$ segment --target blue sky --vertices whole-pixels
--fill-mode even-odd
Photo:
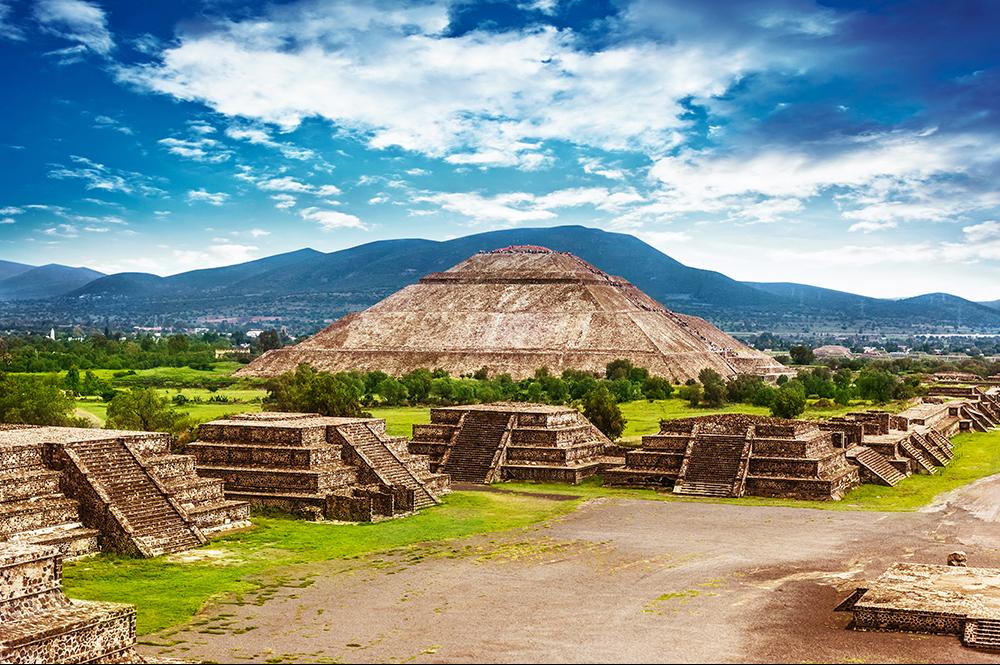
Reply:
[[[0,109],[0,258],[35,264],[52,262],[162,274],[236,262],[308,246],[327,251],[385,238],[420,237],[443,239],[491,229],[576,223],[635,234],[678,260],[747,280],[797,281],[889,298],[942,290],[978,300],[1000,299],[1000,39],[1000,2],[825,2],[762,0],[753,2],[577,1],[361,3],[305,0],[254,5],[220,0],[147,3],[70,0],[0,0],[0,83],[6,91]]]

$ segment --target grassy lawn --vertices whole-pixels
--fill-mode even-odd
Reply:
[[[430,407],[384,407],[382,408],[372,408],[367,410],[375,417],[386,419],[387,427],[387,433],[392,436],[412,437],[412,425],[417,424],[430,424]]]
[[[928,505],[938,496],[982,478],[1000,473],[1000,429],[989,432],[961,434],[953,438],[955,457],[949,465],[938,469],[935,475],[914,474],[893,487],[870,484],[862,485],[849,492],[842,501],[810,501],[756,497],[749,496],[737,499],[710,499],[676,496],[668,492],[648,489],[604,488],[599,478],[592,478],[576,486],[553,483],[504,483],[497,486],[516,491],[573,495],[583,498],[616,497],[672,501],[701,501],[713,503],[811,508],[829,510],[892,511],[913,511]]]
[[[107,554],[64,564],[64,590],[72,598],[130,603],[138,608],[138,634],[146,634],[186,622],[208,601],[221,599],[225,594],[246,594],[274,584],[274,573],[293,565],[363,556],[430,541],[440,541],[529,526],[574,510],[578,501],[557,501],[540,497],[500,493],[456,492],[445,496],[443,505],[422,511],[419,515],[373,524],[341,524],[315,523],[287,518],[255,516],[253,529],[215,540],[200,549],[212,556],[199,561],[183,562],[158,559],[132,559]]]

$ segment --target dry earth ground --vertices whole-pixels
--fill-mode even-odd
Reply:
[[[188,625],[145,638],[142,652],[151,657],[228,662],[700,662],[712,661],[801,662],[1000,662],[1000,655],[962,648],[956,637],[846,631],[849,615],[832,611],[836,604],[865,579],[877,576],[894,560],[943,563],[950,550],[966,549],[971,565],[1000,566],[1000,526],[983,507],[1000,504],[1000,475],[961,489],[920,513],[833,512],[804,509],[632,500],[593,499],[568,516],[529,529],[419,546],[358,560],[312,564],[287,571],[259,596],[227,599],[211,606]]]

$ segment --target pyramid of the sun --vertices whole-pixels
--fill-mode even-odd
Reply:
[[[253,376],[272,376],[291,371],[303,362],[323,371],[380,370],[396,376],[417,368],[442,368],[457,376],[486,368],[490,374],[508,373],[515,378],[529,377],[542,366],[555,373],[571,368],[602,373],[609,362],[621,357],[677,382],[693,378],[706,367],[728,377],[740,374],[776,375],[783,367],[766,355],[741,344],[702,319],[671,312],[622,278],[609,275],[573,255],[533,246],[515,246],[477,254],[446,271],[429,274],[364,311],[348,315],[296,346],[270,351],[238,373]]]

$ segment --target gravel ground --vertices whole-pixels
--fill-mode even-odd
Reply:
[[[700,662],[713,661],[798,662],[1000,662],[1000,655],[965,649],[956,637],[846,631],[849,615],[831,611],[851,591],[895,561],[943,563],[949,551],[965,549],[971,565],[1000,567],[1000,528],[985,520],[1000,499],[1000,476],[962,489],[923,513],[836,512],[786,508],[632,500],[593,499],[568,516],[534,528],[422,546],[348,562],[334,561],[287,570],[257,597],[215,603],[187,626],[149,637],[141,651],[149,657],[232,662]]]

